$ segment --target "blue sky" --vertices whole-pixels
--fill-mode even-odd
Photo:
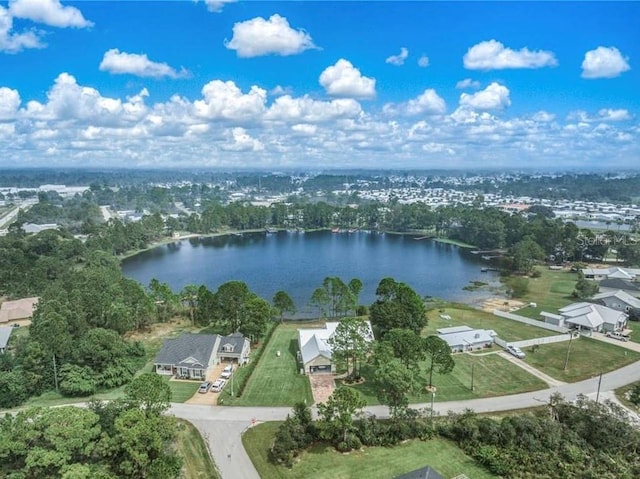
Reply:
[[[0,0],[0,166],[204,167],[285,169],[350,168],[636,168],[640,163],[640,78],[637,65],[640,54],[640,4],[635,2],[330,2],[112,1]]]

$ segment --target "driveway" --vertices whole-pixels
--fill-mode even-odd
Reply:
[[[336,386],[334,378],[332,374],[325,374],[320,373],[316,374],[312,374],[308,375],[314,400],[314,404],[322,403],[326,401],[333,392]]]
[[[196,391],[192,397],[184,403],[190,404],[213,405],[217,405],[219,393],[215,393],[210,390],[210,391],[205,394],[201,394]],[[225,363],[220,363],[211,368],[206,377],[206,381],[213,383],[215,380],[219,378],[222,371],[226,365]]]
[[[607,337],[605,334],[593,332],[591,338],[604,342],[616,345],[626,349],[635,351],[640,353],[640,343],[629,341],[623,341],[616,339]]]

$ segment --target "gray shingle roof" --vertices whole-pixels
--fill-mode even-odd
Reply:
[[[409,472],[400,476],[397,476],[393,479],[443,479],[445,478],[432,468],[429,465],[420,469]]]
[[[8,343],[10,335],[11,335],[13,328],[11,327],[0,327],[0,349],[5,349]]]
[[[601,288],[618,289],[630,291],[640,291],[640,283],[622,279],[615,278],[608,279],[602,280],[599,284]]]
[[[218,353],[231,354],[241,354],[244,346],[245,338],[241,333],[237,332],[227,336],[221,336],[220,344],[218,349]],[[231,352],[223,350],[226,345],[230,345],[234,348]]]
[[[199,364],[206,367],[211,357],[216,340],[218,336],[207,334],[192,334],[186,333],[177,338],[165,340],[162,348],[156,357],[155,364],[167,364],[178,365],[183,362],[191,367]]]

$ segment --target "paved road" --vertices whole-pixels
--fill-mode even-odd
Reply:
[[[290,408],[245,407],[231,407],[172,404],[170,412],[176,416],[190,421],[198,428],[207,442],[213,457],[221,473],[223,479],[260,479],[258,474],[242,446],[241,437],[242,432],[251,426],[252,420],[261,421],[283,420],[290,411]],[[597,392],[599,377],[596,377],[575,383],[571,383],[533,392],[506,396],[460,401],[436,402],[434,408],[437,413],[444,414],[449,411],[460,412],[471,408],[477,412],[492,412],[534,407],[548,402],[552,393],[560,393],[568,400],[574,400],[579,394],[592,395]],[[636,381],[640,380],[640,361],[602,376],[601,391],[601,398],[610,397],[610,391]],[[380,417],[388,417],[388,409],[383,406],[369,406],[366,411]],[[411,406],[418,409],[429,406],[428,404],[416,404]]]

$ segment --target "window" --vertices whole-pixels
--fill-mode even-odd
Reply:
[[[233,352],[234,350],[234,346],[230,344],[225,344],[223,347],[223,351],[226,352]]]

